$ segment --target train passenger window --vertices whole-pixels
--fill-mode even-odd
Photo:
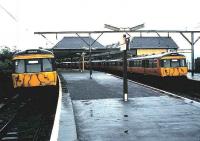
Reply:
[[[134,67],[134,61],[130,61],[129,63],[129,67]]]
[[[139,67],[139,61],[137,59],[135,63],[136,67]]]
[[[25,65],[24,60],[16,60],[15,63],[15,72],[18,73],[24,73],[25,71]]]
[[[29,73],[36,72],[41,72],[41,64],[39,59],[36,59],[32,60],[26,60],[26,66],[27,72],[31,72]]]
[[[142,60],[140,60],[140,67],[142,67]]]
[[[179,67],[179,60],[177,59],[172,59],[171,62],[171,67]]]
[[[136,67],[140,66],[139,65],[139,63],[137,59],[136,61]]]
[[[153,68],[156,68],[157,66],[157,60],[153,60]]]
[[[39,59],[36,59],[32,60],[26,60],[26,71],[29,72],[40,72],[41,70],[41,64]]]
[[[149,60],[145,60],[145,66],[143,67],[148,68],[149,66]]]
[[[133,67],[136,67],[136,60],[134,60],[132,64],[133,64]]]
[[[50,59],[42,59],[43,61],[43,71],[52,71],[53,69],[52,64],[52,60]]]
[[[181,59],[180,62],[180,67],[184,67],[188,65],[186,65],[186,60],[185,59]]]
[[[145,60],[142,60],[142,67],[145,67]]]
[[[152,68],[153,64],[152,60],[149,60],[149,64],[148,67],[151,68]]]
[[[170,60],[161,60],[161,67],[170,67]]]

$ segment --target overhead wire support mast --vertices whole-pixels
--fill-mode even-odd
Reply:
[[[129,50],[129,46],[130,38],[127,38],[126,35],[127,34],[130,36],[128,33],[130,31],[135,31],[144,27],[144,24],[142,24],[135,26],[131,28],[119,28],[109,25],[105,24],[105,28],[109,28],[107,29],[118,31],[122,31],[126,33],[126,34],[123,35],[123,41],[122,46],[124,47],[120,49],[123,50],[123,99],[124,101],[128,101],[128,87],[127,72],[127,50]],[[125,44],[125,48],[124,46]]]

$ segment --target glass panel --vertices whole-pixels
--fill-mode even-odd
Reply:
[[[179,60],[175,59],[172,59],[171,62],[171,67],[179,67]]]
[[[129,64],[130,67],[133,67],[134,66],[134,62],[132,61],[130,61]]]
[[[163,67],[170,67],[170,60],[163,60]]]
[[[185,59],[181,59],[180,61],[180,65],[181,67],[185,67],[186,66],[186,62]]]
[[[149,60],[145,60],[145,68],[148,68],[149,66]]]
[[[140,67],[143,67],[143,63],[141,59],[140,63]]]
[[[36,59],[32,60],[27,60],[26,63],[27,61],[26,68],[27,66],[27,71],[28,73],[37,72],[41,72],[41,64],[39,59]]]
[[[24,73],[25,71],[25,67],[24,60],[16,60],[15,63],[15,72],[18,73]]]
[[[152,64],[153,64],[152,60],[149,60],[149,66],[147,67],[152,68]]]
[[[51,59],[43,59],[43,71],[52,71],[53,70],[52,66],[52,62]]]

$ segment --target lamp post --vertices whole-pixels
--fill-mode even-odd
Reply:
[[[90,40],[91,38],[90,34],[89,36],[89,43],[88,47],[82,47],[83,49],[88,51],[89,49],[89,63],[90,75],[90,79],[92,79],[92,54],[91,56],[92,50],[96,50],[96,48],[92,48]],[[85,54],[85,51],[83,56],[85,56],[86,52]]]
[[[78,56],[78,60],[80,63],[81,60],[80,54],[81,55],[80,53],[76,53],[76,55]],[[79,63],[78,68],[80,72],[81,70],[81,65]]]
[[[127,38],[126,39],[126,34],[124,34],[123,37],[125,45],[125,50],[123,50],[123,95],[124,93],[123,99],[124,101],[128,101],[128,88],[127,73],[127,51],[129,48],[129,40],[131,39]]]
[[[85,68],[84,64],[85,66],[84,62],[85,64],[85,52],[82,52],[81,57],[82,55],[82,72],[83,72]]]
[[[91,53],[91,35],[89,33],[89,63],[90,75],[90,79],[92,79],[92,66]]]
[[[127,50],[129,49],[129,45],[130,39],[126,37],[126,34],[124,34],[123,37],[123,42],[121,46],[121,49],[119,49],[123,51],[123,99],[124,101],[128,101],[128,87],[127,72]],[[110,29],[110,30],[119,31],[124,31],[125,33],[129,31],[134,31],[144,27],[144,24],[142,24],[129,28],[120,28],[106,24],[105,25],[104,27]]]

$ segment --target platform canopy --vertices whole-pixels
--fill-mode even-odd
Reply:
[[[84,51],[86,54],[86,56],[89,52],[89,45],[91,45],[92,53],[99,53],[106,52],[106,50],[107,48],[97,41],[96,42],[93,38],[85,37],[65,37],[55,45],[52,49],[54,53],[57,58],[65,58],[80,57],[80,56]]]

